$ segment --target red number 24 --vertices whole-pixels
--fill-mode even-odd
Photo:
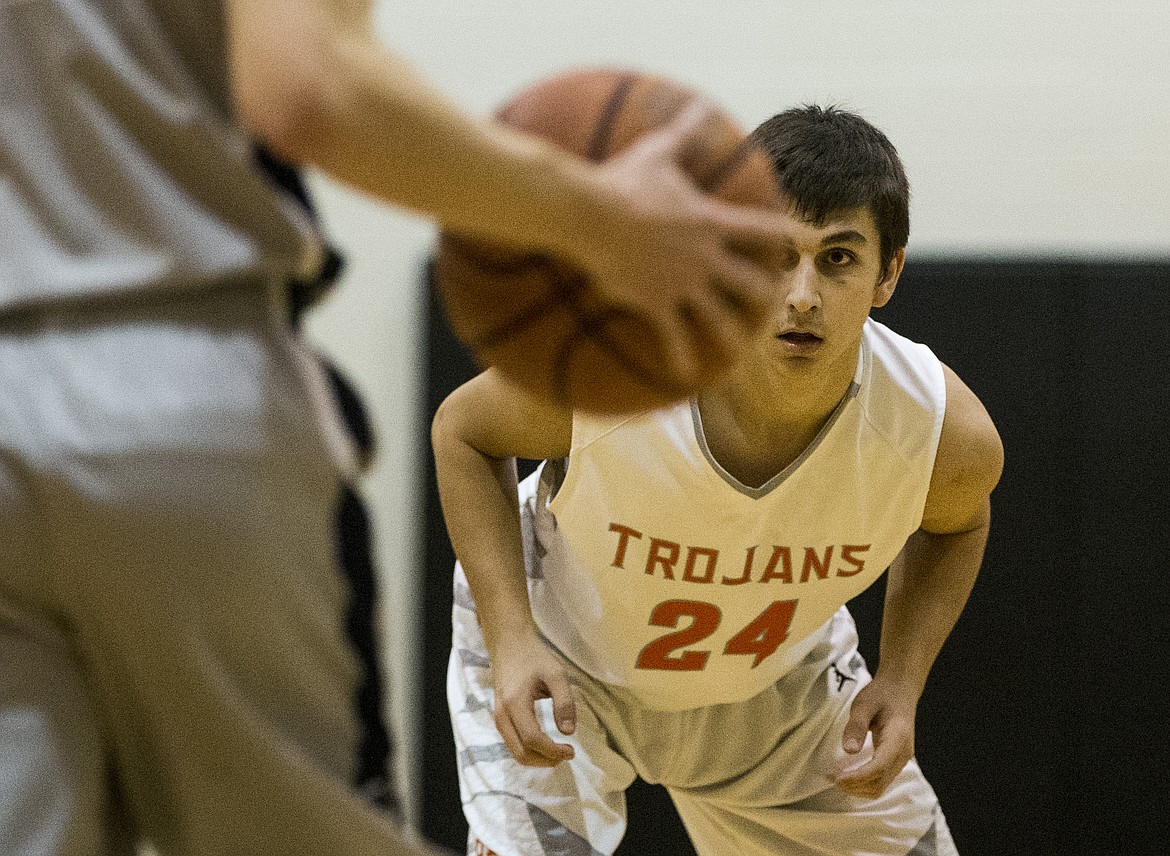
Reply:
[[[672,653],[707,638],[715,632],[721,620],[721,611],[714,605],[703,601],[669,600],[658,604],[652,611],[649,623],[653,626],[675,628],[682,617],[691,617],[691,623],[683,629],[663,635],[645,646],[639,655],[636,664],[636,668],[679,671],[698,671],[705,667],[711,652],[704,650],[682,650],[677,656]],[[728,640],[723,653],[754,655],[753,669],[776,650],[785,641],[798,601],[774,601],[764,611]]]

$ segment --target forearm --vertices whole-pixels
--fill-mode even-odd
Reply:
[[[381,69],[365,75],[371,89],[359,93],[366,103],[358,113],[365,113],[370,119],[340,135],[325,164],[335,174],[377,194],[433,216],[450,229],[486,235],[517,245],[532,245],[534,237],[543,248],[573,253],[577,250],[581,234],[606,224],[613,214],[599,203],[600,189],[589,166],[534,137],[521,135],[492,120],[473,120],[449,104],[446,99],[401,67],[391,72],[384,55],[366,54],[359,60]]]
[[[243,113],[254,118],[257,132],[286,157],[312,165],[365,192],[434,217],[451,229],[485,235],[513,244],[575,253],[582,234],[612,228],[613,209],[601,203],[602,189],[589,165],[538,139],[515,132],[494,121],[474,119],[441,92],[404,58],[382,47],[365,19],[336,12],[321,12],[315,24],[303,24],[302,54],[289,63],[285,58],[269,57],[279,73],[255,65],[263,61],[242,50],[239,62],[251,70],[241,95],[253,94]]]
[[[437,479],[444,516],[454,550],[461,563],[476,601],[477,613],[489,653],[494,654],[502,640],[536,634],[528,597],[518,509],[515,459],[492,458],[477,451],[455,435],[446,432],[440,422],[433,433]]]
[[[889,570],[882,625],[879,675],[902,686],[917,698],[924,688],[930,669],[968,600],[980,567],[989,529],[989,515],[985,515],[980,523],[967,531],[945,534],[931,534],[921,529],[910,538],[902,554]]]

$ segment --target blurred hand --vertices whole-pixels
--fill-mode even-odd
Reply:
[[[880,668],[878,675],[856,695],[851,707],[850,718],[843,733],[843,750],[850,756],[856,756],[861,752],[868,732],[873,734],[873,756],[863,764],[838,773],[832,780],[840,790],[855,797],[873,799],[882,795],[914,755],[915,715],[918,695],[881,680]]]
[[[526,766],[551,767],[574,756],[573,746],[556,742],[541,729],[535,710],[537,699],[552,698],[555,722],[563,734],[572,734],[576,727],[576,711],[571,686],[564,668],[555,654],[535,635],[499,644],[491,659],[495,692],[494,721],[509,750],[518,762]]]
[[[619,214],[621,227],[616,235],[602,236],[584,262],[593,276],[593,285],[606,300],[632,311],[653,325],[662,339],[665,378],[691,390],[728,365],[771,316],[776,291],[771,273],[757,260],[787,236],[779,216],[763,209],[736,206],[704,195],[678,164],[683,149],[697,138],[713,115],[713,105],[696,100],[671,125],[639,139],[634,145],[599,166],[603,191]]]

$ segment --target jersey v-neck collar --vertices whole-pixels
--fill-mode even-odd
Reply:
[[[697,396],[690,399],[690,407],[695,438],[709,465],[731,488],[752,499],[762,498],[774,490],[798,469],[819,447],[849,403],[858,394],[870,357],[870,349],[867,341],[863,335],[854,378],[846,392],[816,436],[794,461],[759,487],[748,486],[729,473],[715,458],[708,444],[702,422]]]

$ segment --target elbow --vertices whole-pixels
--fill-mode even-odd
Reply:
[[[250,134],[279,156],[297,163],[318,165],[340,136],[342,119],[351,88],[338,37],[323,25],[294,27],[248,25],[241,22],[233,44],[231,63],[231,88],[237,122]]]
[[[459,427],[458,410],[457,406],[453,405],[450,395],[439,406],[432,420],[430,433],[432,449],[435,455],[436,461],[441,457],[444,448],[449,446],[452,440],[459,437]]]
[[[316,104],[300,102],[291,102],[273,114],[259,116],[249,127],[254,136],[265,144],[268,149],[283,159],[297,164],[314,165],[319,162],[324,139],[328,135]]]
[[[313,76],[293,73],[266,74],[265,79],[238,88],[236,103],[239,121],[246,131],[281,158],[300,164],[320,165],[336,134],[336,111],[332,105],[332,97],[326,82]]]
[[[352,133],[350,126],[363,121],[371,55],[380,56],[384,53],[365,22],[350,19],[350,11],[284,0],[227,0],[230,88],[236,122],[282,158],[319,167]]]
[[[464,466],[468,461],[496,457],[490,452],[485,450],[482,411],[468,395],[466,385],[449,394],[439,406],[431,422],[430,434],[436,469],[442,469],[445,463],[449,466]]]

